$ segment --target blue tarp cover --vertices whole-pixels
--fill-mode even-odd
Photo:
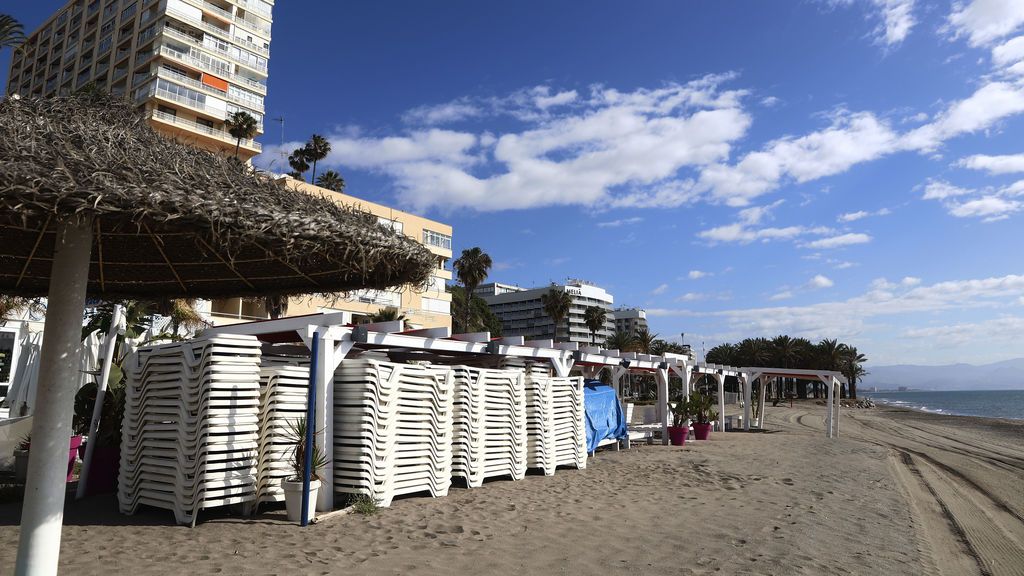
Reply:
[[[613,388],[595,380],[585,382],[584,393],[584,406],[586,418],[587,452],[593,452],[597,447],[599,442],[606,439],[623,439],[627,437],[627,424],[616,394]]]

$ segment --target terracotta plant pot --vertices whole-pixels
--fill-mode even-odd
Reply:
[[[706,440],[709,438],[712,428],[713,427],[711,423],[701,424],[703,423],[693,423],[694,436],[696,440]]]
[[[671,426],[667,428],[671,445],[676,446],[684,446],[689,430],[687,426],[680,427]]]

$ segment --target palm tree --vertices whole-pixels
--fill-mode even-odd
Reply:
[[[0,14],[0,50],[6,47],[16,48],[24,42],[25,38],[22,24],[11,16],[4,14]]]
[[[293,151],[293,152],[288,158],[289,164],[293,171],[289,174],[300,180],[304,180],[304,174],[310,168],[306,154],[306,148],[300,148]]]
[[[740,342],[738,346],[738,354],[740,363],[745,366],[764,366],[770,363],[772,358],[772,350],[769,341],[763,338],[747,338]]]
[[[491,257],[479,247],[468,248],[464,249],[460,257],[453,262],[453,267],[456,272],[457,278],[464,286],[468,305],[465,308],[465,319],[464,326],[468,328],[471,324],[470,320],[473,292],[486,278],[493,263]]]
[[[634,345],[634,338],[632,334],[622,330],[617,330],[605,341],[605,349],[614,350],[626,351],[631,349]]]
[[[585,309],[584,316],[585,322],[592,335],[592,344],[596,344],[596,333],[604,327],[606,320],[607,312],[604,308],[597,306],[589,306]]]
[[[327,170],[316,179],[316,184],[321,187],[337,192],[342,192],[345,187],[345,182],[341,174],[333,170]]]
[[[397,307],[391,306],[386,306],[369,315],[369,321],[375,323],[380,322],[403,321],[403,327],[408,327],[408,321],[405,315]]]
[[[327,157],[331,150],[331,146],[328,140],[318,134],[313,134],[305,147],[305,158],[312,163],[312,167],[311,182],[315,182],[316,178],[316,168],[317,162]]]
[[[645,354],[651,354],[653,345],[659,335],[656,333],[652,333],[646,328],[641,328],[636,330],[634,337],[634,347],[636,351]]]
[[[572,302],[572,297],[568,292],[552,288],[540,297],[544,311],[553,321],[552,337],[556,342],[558,328],[562,321],[568,316]]]
[[[868,360],[866,356],[858,352],[857,347],[846,346],[845,353],[842,363],[842,371],[849,381],[849,397],[856,400],[856,384],[858,379],[862,376],[868,373],[863,369],[862,364]]]
[[[264,306],[270,319],[276,319],[287,314],[288,306],[288,297],[286,296],[276,295],[278,296],[268,296],[264,297]]]
[[[229,116],[225,121],[229,133],[236,138],[235,158],[239,157],[238,156],[240,145],[242,139],[251,139],[256,135],[258,127],[258,122],[256,118],[244,111],[236,111]]]
[[[734,366],[740,364],[738,350],[736,345],[728,343],[724,343],[711,348],[705,355],[705,362],[713,364],[718,364]]]
[[[0,326],[3,326],[9,317],[27,308],[31,312],[45,312],[45,309],[40,298],[30,298],[14,296],[8,296],[0,295]]]

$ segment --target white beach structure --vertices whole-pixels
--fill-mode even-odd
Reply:
[[[557,343],[550,340],[525,341],[523,337],[491,338],[490,333],[451,334],[450,328],[434,328],[403,331],[403,322],[384,322],[354,326],[345,324],[343,314],[316,314],[211,328],[205,332],[205,336],[224,334],[246,334],[256,336],[264,342],[289,343],[302,342],[312,350],[315,341],[318,352],[311,362],[315,380],[316,444],[329,451],[334,437],[335,373],[342,362],[354,349],[367,350],[382,349],[427,357],[431,354],[472,357],[476,356],[513,357],[550,363],[555,377],[566,378],[575,366],[588,378],[597,377],[604,368],[610,370],[615,391],[621,392],[622,377],[635,370],[655,374],[658,386],[657,410],[664,444],[668,439],[667,429],[670,421],[669,376],[673,373],[683,380],[685,394],[690,394],[693,375],[710,374],[717,380],[720,402],[724,402],[724,378],[730,375],[737,376],[744,388],[745,411],[749,413],[750,383],[759,378],[765,383],[769,377],[792,376],[801,371],[766,368],[744,368],[695,364],[688,356],[670,353],[658,356],[623,352],[575,343]],[[829,384],[829,413],[826,423],[826,436],[832,437],[838,433],[838,403],[833,400],[843,376],[834,372],[808,371],[799,377],[817,377]],[[329,461],[321,475],[323,484],[318,494],[317,510],[330,512],[334,507],[333,465]],[[744,422],[744,429],[750,428],[749,417]],[[724,417],[720,416],[720,427],[724,428]]]

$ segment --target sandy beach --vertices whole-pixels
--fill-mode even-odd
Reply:
[[[940,416],[886,408],[844,410],[840,438],[830,442],[822,436],[823,407],[808,401],[795,407],[767,407],[769,433],[718,433],[708,442],[691,442],[682,448],[639,445],[626,452],[599,452],[584,471],[561,470],[553,477],[530,475],[522,482],[492,481],[477,489],[454,488],[446,499],[406,498],[370,517],[353,515],[331,518],[306,529],[285,523],[283,511],[268,512],[251,521],[206,512],[195,530],[174,525],[170,512],[150,509],[131,517],[119,516],[112,496],[93,498],[67,506],[60,564],[65,573],[426,574],[902,574],[913,575],[1024,574],[1024,422]],[[13,565],[18,535],[18,505],[0,507],[0,572],[8,573]]]

